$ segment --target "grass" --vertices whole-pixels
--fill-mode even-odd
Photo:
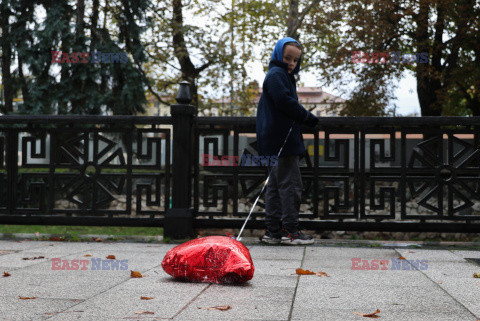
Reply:
[[[163,228],[149,227],[133,227],[111,226],[57,226],[35,225],[0,225],[0,233],[31,233],[50,234],[67,235],[73,238],[78,238],[78,235],[85,234],[112,235],[118,236],[123,235],[128,236],[132,235],[143,236],[156,236],[163,235]]]

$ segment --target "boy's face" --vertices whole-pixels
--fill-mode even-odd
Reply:
[[[300,49],[294,46],[290,45],[286,45],[285,47],[284,45],[283,56],[283,62],[288,64],[288,73],[291,74],[295,68],[300,58],[301,54],[302,53]]]

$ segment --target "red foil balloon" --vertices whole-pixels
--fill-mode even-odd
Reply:
[[[209,236],[188,241],[175,247],[168,251],[162,262],[162,266],[165,272],[176,278],[194,282],[217,283],[243,283],[253,278],[254,270],[254,266],[248,249],[241,243],[229,237],[221,236]]]

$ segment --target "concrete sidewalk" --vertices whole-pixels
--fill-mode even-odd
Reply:
[[[381,320],[480,320],[480,279],[473,278],[473,273],[480,272],[480,266],[468,262],[464,258],[480,258],[480,251],[407,247],[403,244],[371,247],[354,247],[355,243],[349,244],[320,240],[314,245],[294,247],[282,246],[264,246],[251,239],[246,241],[255,265],[255,277],[246,284],[238,286],[179,282],[167,275],[161,268],[162,257],[176,244],[103,242],[73,243],[45,241],[0,241],[0,320],[159,320],[163,319],[184,320],[369,320],[352,312],[371,313],[379,309]],[[52,259],[104,259],[109,255],[115,255],[117,260],[128,260],[128,268],[124,270],[92,270],[90,264],[87,270],[52,270]],[[369,270],[352,270],[352,258],[359,262],[358,267],[371,265],[373,260],[388,260],[387,269]],[[294,269],[301,268],[328,273],[329,277],[320,277],[313,275],[297,276]],[[393,270],[392,259],[407,258],[400,270]],[[198,309],[223,305],[232,306],[228,311]],[[420,265],[418,269],[410,269],[416,260],[428,260],[427,267]],[[130,270],[142,272],[144,278],[130,278]],[[139,311],[149,311],[155,314],[135,314]],[[44,259],[22,260],[44,255]],[[155,297],[150,300],[141,300],[140,296]],[[22,301],[19,296],[36,298]],[[2,277],[3,271],[10,273],[10,277]]]

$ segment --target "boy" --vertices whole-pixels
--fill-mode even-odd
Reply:
[[[302,233],[298,228],[298,215],[301,201],[302,185],[299,163],[300,157],[306,153],[299,124],[304,123],[311,127],[315,127],[319,119],[299,104],[296,89],[296,82],[294,77],[300,70],[302,47],[294,38],[286,37],[277,42],[269,65],[269,69],[263,84],[263,92],[258,105],[256,124],[258,154],[265,156],[277,156],[292,126],[292,130],[278,159],[277,166],[269,167],[270,177],[266,194],[266,232],[262,242],[270,244],[313,244],[313,238]]]

